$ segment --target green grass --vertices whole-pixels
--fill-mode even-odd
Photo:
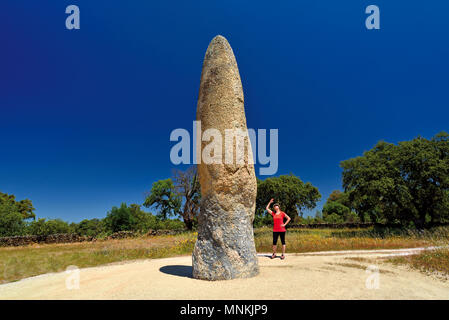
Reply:
[[[117,240],[101,240],[94,242],[89,242],[65,244],[47,244],[18,247],[0,247],[0,283],[15,281],[24,278],[50,272],[64,271],[68,266],[73,265],[83,268],[130,260],[168,257],[180,255],[190,255],[193,249],[197,234],[192,232],[187,232],[182,234],[170,236],[142,237]],[[377,230],[373,228],[363,229],[289,229],[286,234],[287,252],[306,252],[336,250],[379,249],[407,248],[441,244],[449,239],[449,229],[437,229],[421,233],[401,230]],[[255,230],[255,244],[258,252],[271,252],[272,232],[270,228],[264,227]]]

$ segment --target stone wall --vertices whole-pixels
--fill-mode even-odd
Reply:
[[[174,235],[179,234],[186,231],[187,230],[154,230],[150,229],[149,231],[145,233],[145,236],[153,236],[170,235]],[[141,234],[133,232],[134,231],[119,231],[107,237],[109,239],[121,239],[133,237],[141,236]]]
[[[85,242],[94,241],[98,240],[94,237],[82,236],[75,234],[55,234],[51,235],[44,236],[32,235],[18,236],[4,237],[0,237],[0,247],[13,246],[21,246],[35,244],[43,244],[66,243]],[[148,236],[175,235],[186,231],[184,230],[150,230],[144,235]],[[113,234],[107,237],[106,239],[121,239],[140,236],[138,234],[131,231],[121,231]]]
[[[370,227],[375,225],[375,223],[343,223],[339,224],[335,223],[316,223],[314,224],[290,224],[286,227],[291,229],[306,228],[315,228],[319,229],[330,228],[334,229],[343,228],[365,228]]]
[[[150,230],[145,234],[148,236],[152,236],[169,235],[174,235],[179,234],[187,231],[185,230]]]
[[[336,229],[343,228],[366,228],[374,226],[379,228],[402,229],[406,229],[406,226],[402,225],[399,223],[391,223],[387,224],[368,222],[364,223],[360,222],[358,223],[343,223],[339,224],[335,223],[326,223],[304,224],[295,224],[291,223],[286,227],[291,229],[300,228],[315,228],[319,229],[330,228]],[[449,223],[444,222],[442,223],[429,223],[425,226],[426,228],[441,227],[449,226]]]
[[[91,241],[95,239],[92,237],[80,236],[76,234],[54,234],[52,235],[43,236],[31,235],[22,236],[2,237],[0,239],[0,246],[20,246],[33,244],[40,243],[49,243],[47,244],[56,243],[69,243]]]

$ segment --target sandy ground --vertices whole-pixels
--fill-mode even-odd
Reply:
[[[269,254],[259,254],[260,274],[255,278],[213,282],[191,279],[191,256],[160,259],[144,260],[84,269],[79,270],[79,289],[67,289],[66,282],[76,286],[76,282],[69,282],[77,273],[69,274],[65,272],[43,275],[22,280],[17,282],[0,285],[0,299],[449,299],[449,282],[402,267],[398,267],[379,261],[378,257],[412,254],[423,249],[320,252],[304,254],[288,254],[285,260],[269,259]],[[353,261],[349,257],[362,257],[363,261]],[[368,265],[372,268],[367,271]]]

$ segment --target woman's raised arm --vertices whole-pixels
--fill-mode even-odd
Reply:
[[[269,209],[271,208],[269,208],[272,202],[274,202],[274,199],[271,199],[268,204],[267,203],[266,210],[271,214],[272,214],[272,210]]]

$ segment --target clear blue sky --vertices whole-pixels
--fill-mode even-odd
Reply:
[[[241,1],[43,1],[8,0],[0,3],[0,191],[31,199],[39,217],[60,218],[71,221],[104,216],[113,205],[141,203],[154,181],[169,177],[173,168],[169,158],[171,131],[176,128],[191,128],[195,114],[203,57],[209,41],[217,34],[225,35],[234,49],[243,82],[248,126],[254,128],[279,128],[279,174],[293,173],[318,187],[323,197],[322,205],[332,190],[342,188],[339,161],[360,155],[382,139],[392,143],[420,136],[430,137],[442,130],[449,131],[449,1],[279,1],[257,1],[246,4]],[[70,4],[79,5],[81,12],[81,29],[68,31],[65,27],[65,7]],[[366,30],[365,25],[365,7],[371,4],[379,5],[381,14],[381,30]]]

